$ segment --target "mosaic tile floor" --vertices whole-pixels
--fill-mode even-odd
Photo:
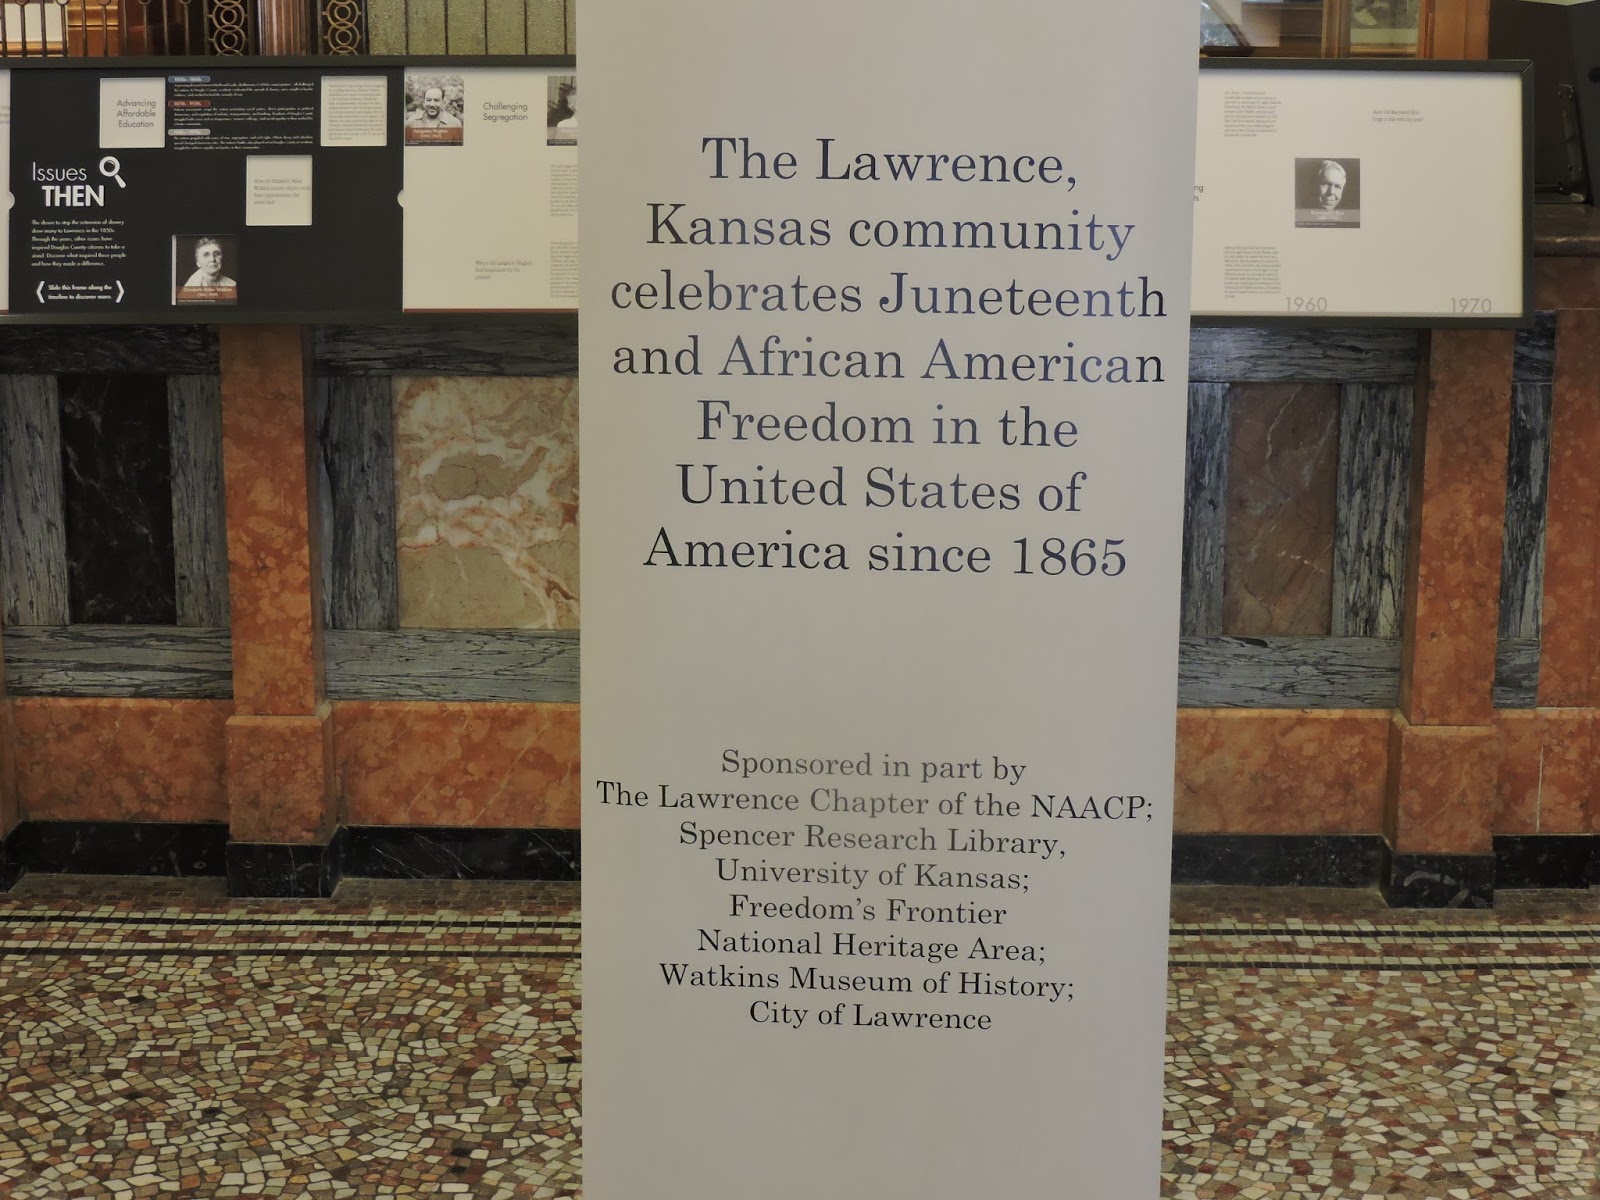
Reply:
[[[567,1197],[579,1195],[577,889],[566,885],[346,884],[330,903],[228,902],[215,883],[29,878],[0,905],[0,1198],[165,1197]],[[1600,907],[1585,894],[1505,899],[1496,913],[1390,913],[1368,893],[1182,889],[1174,900],[1164,1196],[1180,1200],[1269,1197],[1584,1200],[1600,1198]]]

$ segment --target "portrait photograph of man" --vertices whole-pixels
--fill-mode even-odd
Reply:
[[[404,141],[406,145],[463,145],[465,100],[463,78],[459,75],[446,75],[428,72],[408,72],[405,81],[406,105]]]
[[[238,292],[237,239],[232,236],[200,235],[175,235],[172,239],[173,269],[173,304],[232,304],[237,302]]]
[[[1299,228],[1360,228],[1360,160],[1356,158],[1330,158],[1296,158],[1295,163],[1295,225]]]

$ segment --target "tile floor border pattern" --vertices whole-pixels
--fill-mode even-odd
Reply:
[[[0,1198],[14,1200],[305,1197],[345,1200],[456,1195],[495,1200],[555,1200],[580,1194],[578,950],[573,890],[565,899],[474,911],[338,912],[339,902],[158,904],[0,903],[0,1079]]]
[[[159,896],[108,903],[0,896],[0,1076],[24,1090],[0,1099],[0,1194],[5,1200],[308,1197],[344,1200],[459,1195],[487,1200],[549,1200],[580,1195],[578,888],[441,890],[387,904],[357,892],[331,901],[256,902]],[[1234,918],[1218,912],[1172,924],[1163,1195],[1172,1200],[1369,1200],[1591,1200],[1600,1195],[1600,914],[1591,907],[1551,918],[1517,913]]]

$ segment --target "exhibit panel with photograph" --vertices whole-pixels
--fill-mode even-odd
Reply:
[[[238,282],[234,276],[239,272],[236,237],[223,235],[173,236],[173,303],[178,305],[189,304],[233,304],[238,298]]]
[[[1515,323],[1528,315],[1526,64],[1488,64],[1424,70],[1416,64],[1290,65],[1247,63],[1207,61],[1200,77],[1196,164],[1193,308],[1196,317],[1317,318],[1344,317]]]
[[[447,69],[407,71],[405,79],[406,110],[405,123],[405,145],[460,145],[464,139],[465,88],[460,74]]]
[[[1311,157],[1295,159],[1295,224],[1297,228],[1360,228],[1359,180],[1360,160],[1355,158],[1340,159]]]
[[[404,307],[408,311],[484,311],[577,307],[577,227],[576,77],[570,73],[474,68],[447,73],[431,67],[407,70],[407,94],[421,97],[415,118],[440,124],[417,128],[408,115],[404,155],[405,273]],[[572,136],[556,137],[562,121],[568,123]],[[565,117],[552,118],[552,100]]]
[[[6,259],[4,312],[14,319],[147,321],[198,308],[214,321],[396,317],[405,312],[525,312],[576,307],[576,135],[550,139],[553,95],[570,130],[577,87],[570,60],[551,65],[510,61],[489,71],[459,64],[349,59],[325,64],[203,64],[178,73],[125,61],[71,70],[36,61],[0,73],[0,164],[8,164],[12,206],[0,213]]]

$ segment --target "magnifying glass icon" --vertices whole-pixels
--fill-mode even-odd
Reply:
[[[120,175],[120,162],[115,156],[104,156],[99,163],[99,171],[105,177],[114,179],[120,188],[125,188],[127,185]]]

